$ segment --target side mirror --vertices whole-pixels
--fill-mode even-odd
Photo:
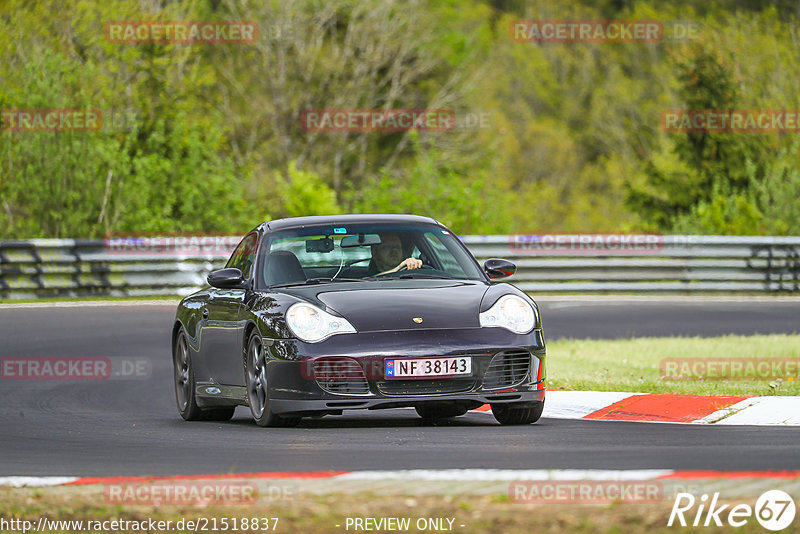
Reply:
[[[242,288],[245,282],[241,271],[236,268],[226,268],[211,272],[207,277],[208,283],[213,287],[221,289],[231,289]]]
[[[493,258],[485,261],[483,268],[490,279],[496,279],[505,278],[513,275],[516,271],[516,264],[504,259]]]

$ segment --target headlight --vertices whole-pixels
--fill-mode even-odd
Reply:
[[[356,333],[355,329],[346,319],[332,315],[315,306],[305,303],[296,303],[289,308],[286,313],[287,324],[292,333],[300,340],[313,343],[321,341],[334,334],[347,333]]]
[[[536,313],[531,304],[518,296],[514,295],[506,295],[502,297],[488,310],[479,314],[480,324],[481,327],[502,327],[519,334],[524,334],[530,332],[536,324],[537,320]]]

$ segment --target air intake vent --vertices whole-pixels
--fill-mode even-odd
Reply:
[[[429,395],[444,394],[468,391],[472,390],[475,386],[476,380],[474,377],[458,377],[458,378],[423,380],[389,380],[375,382],[381,394],[394,396],[411,395]]]
[[[528,374],[531,363],[531,356],[529,352],[522,350],[517,351],[507,351],[501,352],[495,355],[489,365],[484,375],[483,389],[496,389],[514,386],[522,382]]]
[[[363,395],[370,393],[368,384],[363,369],[358,362],[350,358],[336,357],[338,358],[323,358],[313,361],[313,371],[317,384],[325,391],[336,394]]]

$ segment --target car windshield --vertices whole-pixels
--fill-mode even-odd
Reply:
[[[341,226],[319,226],[279,231],[271,235],[263,250],[260,264],[261,282],[268,287],[344,281],[362,281],[395,278],[415,278],[484,280],[479,266],[454,235],[442,227],[431,225],[356,224]]]

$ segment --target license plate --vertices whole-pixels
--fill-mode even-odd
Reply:
[[[466,375],[472,374],[471,357],[447,357],[445,358],[403,359],[389,359],[385,360],[385,376],[388,379],[399,378],[419,378]]]

